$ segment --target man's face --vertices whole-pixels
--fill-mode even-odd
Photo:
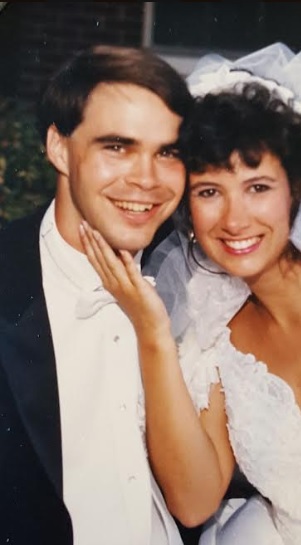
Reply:
[[[182,119],[170,110],[157,95],[141,87],[127,84],[100,84],[91,94],[85,110],[83,120],[70,137],[62,137],[56,133],[56,149],[60,156],[59,163],[53,159],[53,148],[50,158],[59,171],[58,189],[56,199],[56,216],[59,230],[64,238],[75,247],[82,250],[78,232],[80,220],[84,219],[95,229],[99,231],[114,249],[126,249],[134,253],[146,247],[151,241],[158,227],[173,213],[183,195],[185,180],[185,170],[178,154],[177,144],[178,130]],[[52,139],[50,133],[49,140],[51,146]],[[53,127],[49,131],[57,131]]]

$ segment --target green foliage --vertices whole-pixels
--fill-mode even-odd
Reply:
[[[55,179],[55,172],[53,168],[48,162],[36,127],[34,115],[22,104],[10,99],[0,97],[0,223],[12,220],[32,212],[38,206],[50,199],[54,195]]]

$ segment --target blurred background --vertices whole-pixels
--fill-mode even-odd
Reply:
[[[185,76],[191,72],[200,56],[209,51],[217,51],[232,59],[276,41],[284,41],[295,53],[301,49],[301,2],[252,2],[248,3],[230,2],[133,2],[0,2],[0,65],[1,69],[0,86],[0,225],[30,212],[36,207],[52,197],[54,190],[54,174],[48,163],[35,126],[35,109],[42,86],[47,78],[73,51],[97,43],[150,47],[169,62]]]

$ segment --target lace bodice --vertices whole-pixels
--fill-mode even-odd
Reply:
[[[240,353],[230,342],[230,331],[226,325],[248,296],[248,289],[239,281],[225,277],[209,276],[201,272],[194,275],[189,287],[191,306],[195,328],[191,327],[187,333],[180,348],[181,364],[186,381],[195,405],[200,409],[207,408],[210,383],[221,381],[225,396],[230,441],[238,464],[250,482],[271,502],[274,522],[285,545],[300,545],[301,538],[301,413],[291,388],[284,380],[270,373],[263,362],[258,362],[253,355]]]

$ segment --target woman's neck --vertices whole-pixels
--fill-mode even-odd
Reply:
[[[271,319],[284,327],[289,326],[292,322],[298,320],[301,324],[301,261],[295,261],[284,259],[271,269],[254,278],[245,280],[251,290],[254,302],[258,307],[259,312],[267,313]]]

